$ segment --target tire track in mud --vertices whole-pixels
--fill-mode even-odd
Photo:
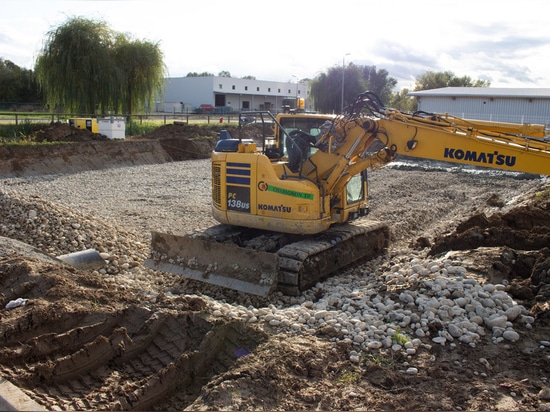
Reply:
[[[253,351],[255,347],[266,339],[266,334],[241,322],[221,320],[210,315],[205,302],[199,297],[164,297],[149,305],[127,304],[118,308],[84,300],[71,304],[61,304],[48,298],[55,286],[55,279],[39,276],[52,266],[23,263],[13,260],[0,264],[0,283],[5,285],[33,279],[27,290],[32,294],[42,294],[26,305],[1,313],[0,337],[3,343],[0,349],[0,374],[8,379],[39,404],[49,409],[76,410],[121,410],[166,409],[175,404],[188,405],[197,397],[201,388],[215,375],[225,372],[241,357]],[[74,284],[75,291],[83,286]],[[102,290],[107,296],[113,291]],[[69,277],[76,276],[72,273],[64,273]]]

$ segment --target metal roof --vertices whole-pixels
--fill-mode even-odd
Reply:
[[[503,88],[481,87],[448,87],[429,90],[410,92],[406,95],[420,97],[424,96],[441,97],[501,97],[524,98],[550,98],[550,88]]]

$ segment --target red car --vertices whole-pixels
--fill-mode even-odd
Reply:
[[[199,112],[202,113],[212,113],[215,111],[215,107],[213,105],[209,104],[201,104],[199,107]]]

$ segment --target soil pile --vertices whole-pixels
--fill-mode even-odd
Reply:
[[[550,296],[550,193],[547,189],[525,197],[524,201],[515,208],[505,213],[496,213],[488,217],[484,214],[474,214],[459,224],[452,234],[438,238],[429,253],[435,255],[444,253],[448,251],[483,250],[493,249],[498,253],[489,272],[492,277],[507,279],[510,283],[510,293],[516,298],[520,299],[530,307],[535,314],[548,312],[548,304]]]
[[[107,136],[97,133],[93,133],[89,130],[72,127],[69,124],[61,122],[54,122],[48,125],[37,125],[33,127],[30,136],[31,140],[38,142],[71,142],[94,141],[104,141],[109,140]]]

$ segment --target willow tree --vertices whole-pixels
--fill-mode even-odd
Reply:
[[[121,79],[120,84],[120,102],[123,113],[131,113],[135,110],[143,110],[146,104],[158,96],[164,85],[165,69],[163,61],[163,55],[158,45],[144,40],[137,40],[131,41],[124,36],[119,36],[115,49],[115,58]]]
[[[117,113],[123,110],[131,110],[135,107],[143,107],[145,103],[154,93],[162,91],[162,83],[159,79],[160,73],[164,73],[164,66],[158,45],[142,41],[130,41],[127,36],[111,30],[105,22],[91,20],[76,16],[47,34],[45,43],[36,61],[35,70],[39,84],[44,94],[46,102],[51,109],[58,108],[74,113],[83,114]]]

